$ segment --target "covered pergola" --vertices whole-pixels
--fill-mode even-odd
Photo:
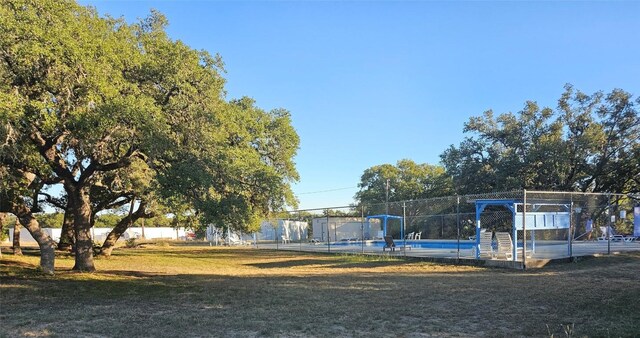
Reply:
[[[400,229],[401,239],[405,238],[404,237],[404,220],[402,216],[390,215],[384,214],[380,214],[382,215],[373,215],[365,217],[366,222],[369,223],[370,218],[371,219],[380,219],[382,223],[383,231],[383,236],[387,236],[387,221],[390,219],[396,219],[400,220]]]
[[[480,259],[479,244],[480,246],[481,216],[486,207],[491,206],[501,206],[507,208],[512,213],[512,229],[513,249],[512,256],[514,261],[518,259],[517,245],[518,241],[517,230],[524,230],[531,231],[532,250],[535,252],[535,231],[540,230],[563,229],[570,229],[571,225],[571,216],[570,216],[572,205],[570,202],[550,203],[543,201],[526,201],[515,199],[479,199],[475,200],[476,214],[476,259]],[[550,206],[559,207],[565,210],[564,212],[539,212],[540,208],[544,206]],[[571,231],[569,231],[567,240],[569,246],[568,250],[571,251]],[[521,212],[518,212],[518,205],[523,205]],[[530,206],[531,211],[527,211],[525,206]]]

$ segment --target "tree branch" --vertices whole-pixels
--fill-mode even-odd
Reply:
[[[40,131],[34,126],[30,134],[29,137],[38,150],[38,151],[45,159],[47,163],[58,177],[69,183],[75,182],[72,174],[68,169],[66,163],[54,147],[58,144],[53,141],[60,142],[64,137],[64,133],[50,140],[45,140]]]
[[[137,157],[145,161],[145,156],[137,151],[134,147],[130,147],[125,154],[117,161],[105,164],[101,164],[96,160],[92,160],[90,164],[80,176],[79,180],[80,184],[84,184],[94,173],[99,171],[103,172],[116,170],[127,166],[131,164],[133,158]]]
[[[38,193],[38,194],[45,197],[45,201],[50,204],[62,210],[66,210],[67,203],[61,199],[57,198],[54,197],[47,193],[41,192]]]

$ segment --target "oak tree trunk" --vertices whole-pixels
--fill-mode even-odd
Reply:
[[[74,224],[76,249],[75,260],[75,264],[72,270],[90,272],[95,271],[95,268],[93,256],[93,243],[90,230],[91,230],[91,206],[88,193],[85,189],[78,189],[73,195],[68,197],[74,199],[73,204],[70,208],[74,216]]]
[[[33,215],[30,209],[23,205],[14,205],[15,214],[21,225],[25,227],[38,244],[40,249],[40,267],[44,273],[50,274],[54,274],[55,252],[56,243],[47,233],[43,231],[38,222]]]
[[[118,223],[112,230],[108,235],[103,244],[101,250],[101,255],[109,257],[117,241],[132,224],[136,222],[140,218],[145,216],[146,206],[146,202],[141,202],[136,211],[134,213],[130,208],[130,213],[119,221]]]
[[[4,227],[4,223],[7,217],[7,214],[2,212],[0,212],[0,242],[1,240],[1,239]],[[0,257],[2,257],[2,251],[0,247]]]
[[[131,223],[131,216],[127,215],[121,220],[118,223],[111,231],[108,235],[103,244],[101,248],[101,255],[106,257],[110,256],[115,245],[117,241],[124,233],[129,227]]]
[[[47,233],[42,230],[30,209],[20,197],[12,196],[10,193],[9,198],[0,199],[0,208],[1,212],[8,212],[14,214],[17,219],[18,227],[25,227],[38,244],[40,249],[40,267],[44,273],[50,274],[54,274],[55,251],[54,249],[56,244]]]
[[[67,251],[71,250],[75,241],[73,223],[74,215],[69,211],[69,207],[65,211],[60,240],[58,244],[58,250],[62,250]]]
[[[20,240],[21,226],[20,222],[18,218],[16,218],[16,221],[14,226],[13,237],[13,242],[12,246],[13,254],[16,255],[22,255],[21,247],[20,244]]]

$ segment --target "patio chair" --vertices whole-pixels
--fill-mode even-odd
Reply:
[[[504,255],[505,259],[513,259],[513,243],[509,232],[496,232],[495,235],[497,243],[497,256]],[[521,256],[523,251],[523,248],[518,248],[518,255]],[[527,251],[527,258],[531,257],[531,251]]]
[[[631,235],[626,235],[618,233],[614,228],[610,227],[609,227],[611,235],[612,235],[612,240],[618,241],[631,242],[635,241],[637,239],[635,236]]]
[[[480,254],[480,258],[487,257],[492,258],[496,255],[493,249],[493,242],[492,238],[493,236],[492,232],[488,231],[490,232],[485,231],[480,233],[480,239],[478,248]]]
[[[421,238],[422,231],[419,232],[414,235],[414,239],[416,240],[420,240]]]
[[[227,239],[227,245],[243,245],[250,244],[242,239],[241,237],[236,234],[234,234],[232,233]]]
[[[473,236],[469,236],[468,239],[471,240],[476,240],[476,235],[471,235]],[[487,229],[483,228],[481,230],[480,228],[480,233],[483,233],[487,231]]]
[[[496,232],[495,235],[497,243],[497,251],[496,256],[504,255],[505,259],[509,259],[513,257],[513,245],[511,237],[508,232]]]
[[[409,233],[404,237],[407,239],[414,239],[414,234],[416,233],[412,232],[410,233]]]
[[[397,249],[403,250],[410,249],[411,249],[411,246],[407,245],[396,245],[396,244],[393,239],[392,236],[388,235],[384,237],[385,243],[383,247],[383,252],[387,249],[388,249],[393,252]]]
[[[282,235],[281,237],[283,245],[284,244],[290,243],[290,239],[288,235]]]
[[[614,229],[612,227],[608,226],[600,226],[600,231],[601,229],[602,235],[596,239],[598,239],[598,241],[608,241],[609,239],[613,242],[620,242],[624,241],[627,242],[631,241],[636,238],[630,239],[632,238],[628,239],[624,236],[616,233]]]
[[[599,241],[607,241],[609,238],[609,232],[607,228],[608,227],[602,226],[599,227],[601,234],[601,236],[598,236],[597,239]]]

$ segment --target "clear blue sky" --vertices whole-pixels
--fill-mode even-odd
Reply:
[[[303,209],[351,204],[361,174],[366,168],[407,158],[437,165],[441,153],[451,144],[458,144],[463,138],[462,128],[465,121],[491,108],[497,113],[520,110],[526,100],[536,100],[540,105],[554,107],[567,82],[586,92],[621,88],[640,96],[640,2],[535,2],[329,1],[282,2],[278,1],[133,1],[81,1],[96,7],[100,13],[124,17],[130,22],[148,15],[150,8],[158,9],[168,17],[170,37],[183,41],[194,48],[220,54],[226,65],[228,98],[253,97],[262,109],[285,108],[292,113],[294,126],[302,139],[296,162],[302,180],[293,186]]]

